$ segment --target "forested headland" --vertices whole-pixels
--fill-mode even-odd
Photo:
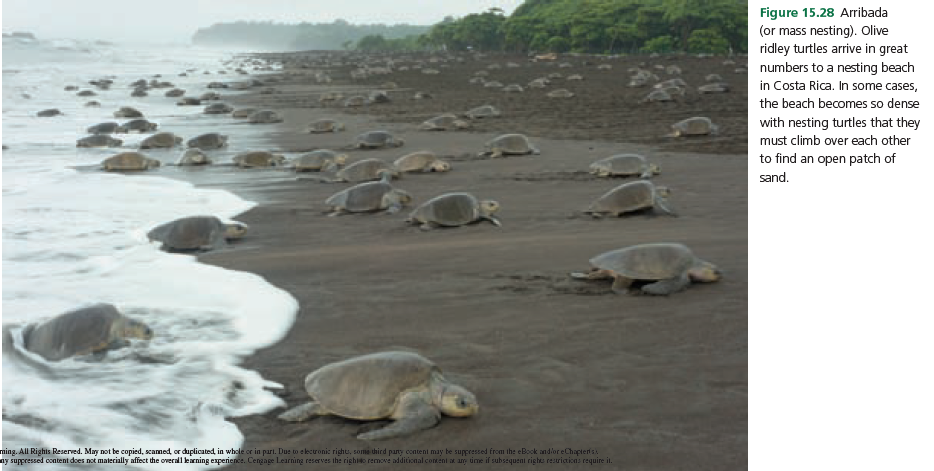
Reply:
[[[288,25],[269,22],[243,22],[219,24],[199,30],[193,39],[194,44],[248,47],[275,50],[352,49],[367,51],[465,50],[519,52],[575,52],[604,54],[666,52],[726,53],[747,51],[747,0],[527,0],[510,15],[497,8],[457,18],[448,17],[433,26],[395,25],[354,25],[342,20],[328,23]]]

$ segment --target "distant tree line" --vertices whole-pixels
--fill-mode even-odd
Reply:
[[[444,49],[453,51],[564,52],[601,53],[670,52],[678,51],[720,53],[747,51],[747,0],[527,0],[510,15],[497,8],[459,18],[448,17],[434,26],[392,25],[352,25],[341,19],[331,23],[288,25],[265,22],[243,22],[219,24],[197,31],[194,44],[255,47],[280,50],[351,49],[366,51],[407,51]]]
[[[349,48],[366,36],[378,36],[392,40],[409,36],[417,37],[426,32],[431,27],[404,24],[392,25],[377,24],[363,25],[354,25],[340,19],[330,23],[313,23],[285,24],[268,21],[241,21],[230,23],[220,23],[197,30],[192,39],[194,45],[209,46],[237,47],[280,51],[285,50],[336,50]]]

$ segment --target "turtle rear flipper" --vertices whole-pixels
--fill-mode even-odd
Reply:
[[[643,293],[651,295],[668,295],[683,290],[689,286],[691,282],[688,273],[684,272],[681,276],[669,279],[657,281],[657,282],[645,285],[640,289]]]
[[[279,419],[291,422],[303,422],[315,417],[329,414],[318,403],[314,401],[289,409],[278,416]]]
[[[438,411],[427,403],[423,395],[416,393],[409,393],[404,395],[400,402],[399,408],[402,416],[391,424],[379,429],[357,435],[357,439],[368,440],[379,440],[393,438],[411,434],[415,432],[434,427],[440,420]]]

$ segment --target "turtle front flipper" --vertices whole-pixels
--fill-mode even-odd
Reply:
[[[690,284],[690,278],[687,272],[684,272],[681,276],[669,279],[663,280],[643,286],[641,289],[643,293],[651,295],[667,295],[686,289]]]
[[[317,416],[328,415],[328,412],[321,407],[317,402],[314,401],[289,409],[278,416],[279,419],[291,422],[301,422],[306,421]]]
[[[440,420],[439,413],[436,409],[426,402],[422,395],[415,393],[405,394],[399,406],[401,410],[401,417],[385,427],[360,434],[356,438],[364,440],[381,440],[403,436],[435,426]]]
[[[678,217],[678,215],[666,205],[666,200],[658,195],[655,199],[654,204],[655,208],[657,208],[667,215],[674,217]]]
[[[634,280],[620,275],[614,275],[614,282],[611,287],[612,291],[618,294],[629,294],[629,288]]]
[[[502,227],[502,224],[500,220],[494,216],[489,215],[481,217],[494,225],[498,227]]]
[[[584,280],[597,280],[604,279],[613,278],[613,274],[607,270],[603,270],[594,268],[587,273],[575,272],[569,273],[572,278]]]

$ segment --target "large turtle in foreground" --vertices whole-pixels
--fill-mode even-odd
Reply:
[[[158,160],[149,158],[142,154],[137,152],[123,152],[110,157],[104,160],[101,165],[104,171],[141,171],[159,167],[162,163]]]
[[[245,224],[237,222],[228,224],[213,216],[189,216],[159,225],[148,232],[147,236],[150,241],[157,241],[162,243],[161,249],[169,252],[205,251],[224,246],[228,240],[234,240],[242,238],[246,233],[249,227]]]
[[[591,204],[584,212],[600,218],[604,215],[620,216],[627,213],[657,208],[668,215],[675,215],[673,211],[668,208],[666,199],[671,191],[666,187],[656,187],[652,182],[641,180],[623,184],[611,189]]]
[[[719,280],[720,273],[716,266],[696,257],[687,246],[677,243],[652,243],[632,246],[610,251],[596,256],[589,261],[593,268],[587,273],[570,273],[573,278],[586,280],[613,279],[612,291],[621,294],[627,294],[634,281],[646,281],[651,283],[642,285],[639,289],[642,293],[652,295],[667,295],[683,290],[693,282],[713,282]]]
[[[26,325],[22,332],[24,349],[37,354],[49,361],[57,361],[75,356],[102,353],[108,350],[127,346],[129,338],[151,339],[153,335],[152,330],[144,323],[124,316],[111,304],[96,304],[64,313],[42,323]]]
[[[636,154],[617,154],[597,161],[591,164],[589,168],[591,174],[602,177],[625,176],[632,176],[637,175],[642,178],[649,178],[660,173],[660,169],[658,165],[654,164],[649,164],[643,156]]]
[[[442,416],[465,417],[475,415],[479,409],[475,396],[464,388],[449,382],[433,362],[418,354],[401,351],[389,351],[360,356],[323,366],[306,377],[304,386],[312,401],[288,410],[278,417],[284,421],[301,422],[317,416],[334,415],[356,420],[377,420],[392,419],[392,423],[382,428],[359,434],[357,438],[365,440],[375,440],[399,437],[436,426]]]
[[[490,155],[491,158],[501,157],[505,155],[513,155],[540,154],[539,150],[531,144],[527,137],[521,134],[506,134],[497,137],[485,144],[485,151],[478,155]]]
[[[673,131],[670,137],[693,136],[715,134],[718,130],[718,126],[712,122],[708,117],[692,117],[671,125]]]
[[[365,212],[371,212],[385,210],[391,214],[398,212],[407,204],[411,202],[412,198],[408,192],[395,188],[391,185],[392,173],[383,169],[380,173],[381,180],[376,182],[365,182],[343,190],[329,197],[324,203],[330,208],[332,216],[348,213]]]
[[[428,230],[438,227],[453,227],[465,225],[482,220],[486,220],[497,226],[501,226],[500,221],[492,214],[499,209],[499,204],[495,201],[489,200],[481,201],[471,194],[467,193],[448,193],[436,197],[422,204],[411,213],[405,222],[411,224],[420,225],[421,229]]]

